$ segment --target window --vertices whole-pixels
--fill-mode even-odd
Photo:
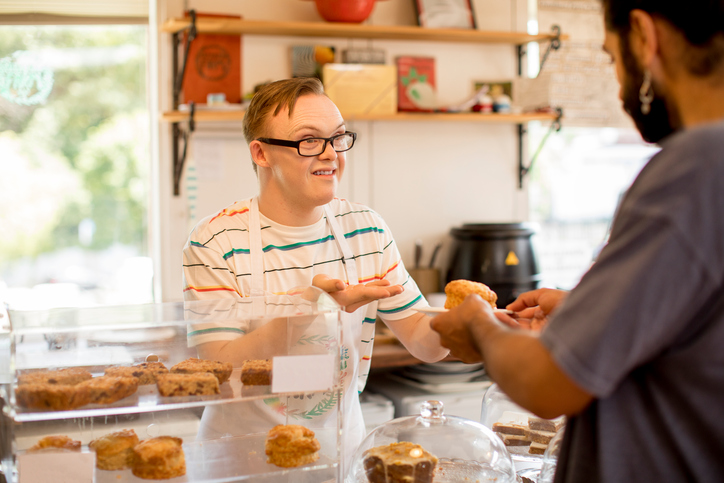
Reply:
[[[549,137],[530,174],[529,185],[530,220],[538,223],[539,229],[535,238],[535,245],[543,280],[541,286],[569,289],[576,285],[605,243],[613,216],[619,201],[645,163],[658,151],[657,147],[644,143],[638,132],[632,129],[610,128],[566,128],[565,124],[561,131]],[[531,147],[538,145],[548,126],[531,127]]]
[[[51,307],[152,302],[152,268],[147,239],[149,168],[149,120],[146,91],[147,27],[139,25],[34,26],[3,26],[0,38],[0,208],[0,298],[12,307],[39,309]]]

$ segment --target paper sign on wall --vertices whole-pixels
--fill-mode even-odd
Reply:
[[[308,392],[328,390],[333,386],[334,378],[334,370],[338,363],[333,354],[323,354],[321,355],[281,356],[273,358],[272,392],[276,393],[287,392]]]

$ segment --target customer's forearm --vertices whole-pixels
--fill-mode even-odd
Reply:
[[[471,332],[485,363],[486,370],[490,376],[513,401],[541,417],[552,418],[564,414],[568,415],[578,413],[590,403],[592,396],[581,389],[560,370],[545,347],[541,343],[537,335],[526,331],[512,330],[493,323],[471,324]]]

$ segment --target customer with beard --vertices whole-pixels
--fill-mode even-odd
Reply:
[[[558,464],[555,482],[687,482],[722,481],[724,473],[724,349],[724,88],[724,1],[603,0],[606,31],[604,48],[612,57],[621,86],[620,98],[645,140],[659,143],[663,149],[647,163],[625,196],[616,215],[609,241],[592,267],[570,293],[542,289],[524,294],[507,308],[524,313],[534,311],[551,318],[540,334],[510,327],[515,321],[493,313],[479,297],[470,295],[462,305],[431,321],[452,353],[469,362],[484,361],[489,374],[516,403],[543,417],[569,416]]]

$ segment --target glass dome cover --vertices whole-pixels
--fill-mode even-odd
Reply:
[[[507,483],[517,481],[511,457],[501,440],[489,429],[479,423],[459,417],[444,415],[442,402],[431,400],[421,404],[421,415],[398,418],[382,425],[370,433],[360,445],[354,455],[345,483],[395,483],[405,481],[442,483],[468,481]]]

